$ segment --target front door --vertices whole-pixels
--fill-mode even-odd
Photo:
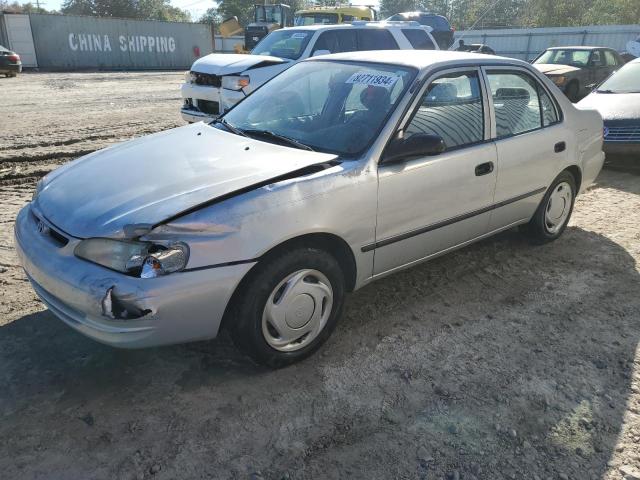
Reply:
[[[378,275],[433,255],[487,233],[496,180],[496,146],[489,141],[489,114],[487,101],[479,70],[471,68],[451,70],[437,74],[424,87],[413,110],[401,126],[401,134],[406,137],[416,133],[425,133],[441,136],[447,149],[438,155],[408,159],[403,162],[379,166],[379,191],[376,242],[362,249],[375,249],[374,275]]]

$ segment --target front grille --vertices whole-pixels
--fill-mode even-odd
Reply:
[[[606,130],[606,134],[604,137],[605,142],[640,142],[640,124],[635,125],[615,126],[609,126],[605,125]]]
[[[216,115],[220,113],[219,106],[219,102],[214,101],[202,100],[197,100],[197,106],[200,111],[204,113],[212,115]]]
[[[198,85],[216,87],[218,88],[221,87],[221,76],[196,72],[191,72],[194,76],[193,84],[194,83]]]
[[[61,233],[52,228],[51,224],[44,220],[40,218],[31,210],[31,214],[35,224],[35,228],[37,229],[40,234],[46,237],[52,241],[55,245],[61,248],[65,246],[69,243],[69,239]]]

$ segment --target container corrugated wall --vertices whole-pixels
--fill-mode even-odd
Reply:
[[[457,47],[457,41],[461,38],[467,43],[484,43],[494,49],[498,55],[506,56],[530,61],[547,48],[557,46],[598,46],[612,48],[620,52],[625,50],[627,42],[636,39],[640,34],[640,25],[604,25],[600,26],[566,27],[518,29],[474,30],[456,32],[456,39],[453,48]]]
[[[117,70],[188,69],[197,58],[213,52],[213,38],[210,24],[201,24],[102,18],[82,16],[30,14],[31,26],[39,67],[48,70],[71,70],[86,69]]]

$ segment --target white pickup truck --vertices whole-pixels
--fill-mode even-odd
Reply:
[[[415,22],[371,22],[357,21],[350,24],[302,26],[276,30],[265,37],[254,49],[250,55],[240,54],[211,54],[197,60],[186,75],[181,91],[184,102],[181,110],[182,118],[190,123],[217,117],[264,83],[300,61],[313,56],[352,51],[410,49],[435,50],[439,49],[430,32],[432,28]]]

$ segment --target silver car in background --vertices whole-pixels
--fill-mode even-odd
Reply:
[[[15,229],[17,251],[33,287],[52,312],[76,330],[101,342],[120,347],[143,347],[213,338],[221,327],[229,329],[235,344],[259,362],[277,368],[309,356],[327,339],[341,314],[345,295],[376,279],[520,224],[535,242],[547,242],[560,237],[569,220],[576,195],[592,183],[602,167],[602,119],[597,112],[577,110],[547,78],[526,63],[511,59],[458,52],[378,51],[340,54],[305,60],[273,79],[213,123],[198,123],[134,140],[85,156],[47,175],[38,185],[32,202],[19,213]]]

